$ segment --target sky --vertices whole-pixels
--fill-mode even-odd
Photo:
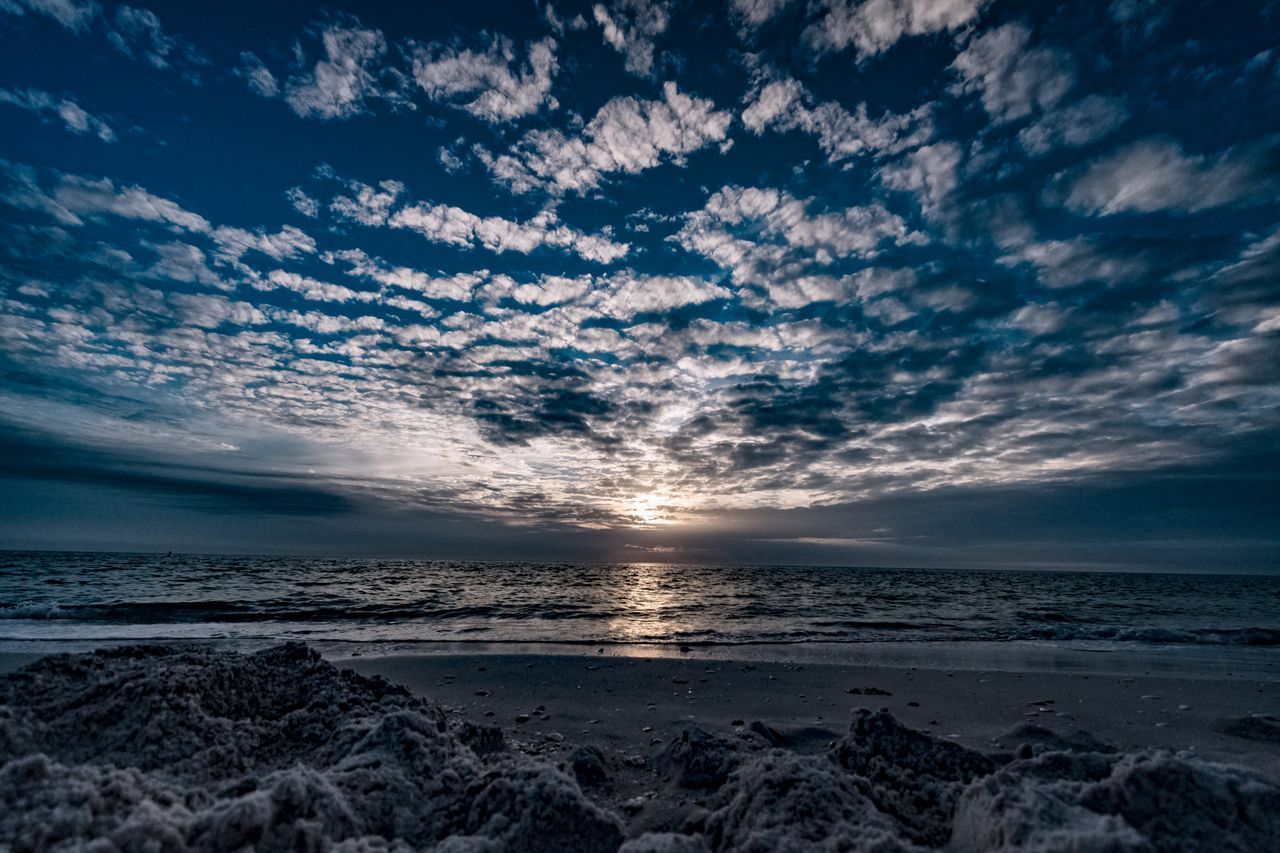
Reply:
[[[0,547],[524,559],[1280,571],[1280,3],[1153,0],[1040,3],[1003,0],[651,0],[306,4],[0,0]]]

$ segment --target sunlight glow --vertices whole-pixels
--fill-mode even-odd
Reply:
[[[673,499],[665,493],[655,492],[636,495],[631,501],[626,514],[636,522],[645,526],[670,524],[675,522],[673,512],[675,508]]]

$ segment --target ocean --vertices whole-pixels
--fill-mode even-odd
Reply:
[[[0,552],[0,641],[204,639],[430,643],[636,644],[686,646],[895,643],[997,643],[1045,641],[1109,648],[1167,645],[1280,647],[1280,577],[1212,575],[635,564],[560,564],[409,560],[24,552]]]

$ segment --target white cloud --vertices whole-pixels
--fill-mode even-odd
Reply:
[[[219,247],[219,255],[231,261],[238,261],[247,251],[257,251],[276,260],[288,259],[315,252],[316,246],[314,239],[294,226],[286,225],[279,232],[272,234],[229,226],[220,226],[214,229],[210,236]]]
[[[868,303],[878,300],[892,299],[892,294],[909,290],[915,283],[915,274],[909,270],[896,270],[877,268],[868,268],[849,275],[841,276],[811,275],[794,277],[771,282],[766,288],[772,302],[783,309],[796,309],[818,302],[848,303],[858,300]],[[891,305],[902,305],[896,301],[880,305],[880,310],[887,314]]]
[[[338,195],[331,200],[330,209],[340,217],[370,226],[380,226],[386,224],[392,208],[398,199],[405,191],[404,183],[393,180],[383,180],[377,188],[355,181],[349,183],[349,187],[354,196]]]
[[[880,168],[881,181],[889,188],[914,193],[927,217],[936,217],[942,213],[958,183],[957,171],[962,157],[959,146],[952,142],[942,142],[918,148],[898,161]]]
[[[758,28],[791,3],[794,0],[730,0],[731,9],[734,16],[744,30],[749,31]]]
[[[365,100],[379,96],[395,101],[400,97],[396,91],[384,91],[379,81],[379,64],[387,52],[386,40],[380,30],[352,26],[328,26],[321,35],[325,58],[317,61],[310,72],[290,77],[285,88],[285,100],[298,116],[326,119],[343,118],[363,112]]]
[[[887,113],[876,119],[869,118],[866,103],[860,103],[852,113],[834,100],[809,107],[812,97],[802,84],[790,77],[767,82],[756,91],[741,117],[748,130],[759,135],[770,129],[781,131],[799,130],[815,136],[831,163],[864,153],[891,154],[923,144],[932,136],[931,105],[925,104],[904,115]]]
[[[689,276],[646,276],[627,271],[603,279],[603,286],[592,292],[589,303],[596,312],[609,317],[625,319],[643,313],[663,313],[677,308],[730,297],[732,293],[725,288],[703,279]]]
[[[628,244],[615,242],[606,236],[586,234],[558,223],[553,212],[544,211],[524,223],[497,217],[482,217],[457,207],[441,204],[420,203],[399,209],[388,221],[390,227],[411,229],[434,241],[460,246],[481,246],[493,252],[513,251],[526,254],[544,246],[563,249],[597,263],[609,263],[624,257],[629,251]]]
[[[586,29],[589,25],[583,16],[579,14],[568,20],[562,19],[557,13],[552,3],[548,2],[544,9],[544,16],[549,26],[558,34],[563,34],[567,31],[578,31]]]
[[[532,304],[542,306],[547,306],[559,304],[580,298],[592,289],[593,283],[590,276],[569,277],[561,276],[544,276],[535,283],[526,283],[515,286],[511,293],[511,297],[520,304]]]
[[[455,104],[478,118],[497,124],[535,113],[545,106],[554,110],[557,101],[550,95],[553,77],[558,69],[554,39],[546,38],[528,45],[526,63],[517,68],[517,57],[510,39],[494,36],[487,50],[480,52],[436,47],[418,47],[413,63],[413,77],[430,99]]]
[[[265,98],[275,98],[279,93],[280,89],[279,84],[275,77],[258,56],[250,51],[245,51],[240,54],[241,64],[233,73],[244,79],[252,91]]]
[[[379,259],[371,257],[358,248],[325,255],[321,258],[327,262],[342,261],[348,264],[350,275],[368,279],[389,287],[394,287],[421,294],[427,298],[460,301],[470,301],[476,288],[489,277],[488,270],[434,276],[408,267],[390,265]]]
[[[1000,263],[1011,266],[1023,262],[1036,266],[1040,283],[1051,288],[1066,288],[1090,281],[1099,281],[1110,284],[1134,281],[1146,275],[1152,268],[1150,258],[1130,252],[1107,252],[1088,236],[1062,240],[1033,241],[1022,246],[1014,253],[1000,258]]]
[[[305,329],[317,334],[330,335],[351,332],[382,330],[387,326],[382,318],[374,316],[363,316],[354,318],[330,315],[314,311],[299,312],[291,310],[268,307],[265,312],[275,321]]]
[[[84,30],[99,14],[102,8],[95,2],[77,2],[77,0],[3,0],[0,4],[0,11],[21,15],[28,10],[51,18],[67,29],[78,32]]]
[[[886,51],[904,37],[930,34],[958,29],[974,21],[991,0],[862,0],[817,0],[815,5],[821,12],[820,19],[805,30],[804,37],[807,43],[818,52],[837,51],[853,45],[860,58],[864,59]]]
[[[782,190],[728,186],[712,195],[702,210],[691,213],[680,231],[672,239],[685,248],[709,258],[723,269],[730,270],[734,281],[743,284],[765,284],[802,277],[812,265],[826,266],[841,258],[875,258],[883,244],[899,245],[925,243],[926,237],[907,228],[905,221],[878,204],[814,214],[807,212],[812,200],[799,200]]]
[[[1280,280],[1280,226],[1267,236],[1249,244],[1236,261],[1215,273],[1215,278],[1229,283],[1256,280]]]
[[[306,193],[301,187],[295,186],[286,191],[286,197],[295,210],[307,217],[313,219],[318,217],[320,210],[320,201]]]
[[[293,292],[310,301],[343,303],[355,301],[370,302],[378,297],[377,291],[357,291],[345,286],[321,281],[294,273],[278,269],[270,272],[265,279],[254,280],[253,286],[260,290],[285,289]]]
[[[78,134],[91,132],[101,140],[108,143],[116,141],[116,136],[111,127],[102,120],[90,114],[73,101],[66,99],[57,99],[47,92],[35,89],[11,90],[0,88],[0,103],[7,103],[19,108],[60,119],[69,131]]]
[[[448,174],[455,174],[461,171],[466,167],[466,163],[448,147],[442,145],[437,151],[437,160]]]
[[[979,93],[985,110],[998,123],[1025,117],[1034,111],[1052,108],[1068,93],[1075,83],[1074,63],[1065,51],[1047,47],[1028,48],[1031,32],[1023,23],[1010,23],[986,32],[972,39],[951,66],[960,79],[952,91],[959,93]]]
[[[205,329],[217,328],[225,324],[243,327],[267,324],[268,320],[262,311],[250,304],[242,301],[232,301],[220,295],[172,293],[167,296],[168,301],[177,308],[181,322],[187,325]]]
[[[1098,95],[1090,95],[1068,106],[1048,112],[1036,122],[1020,131],[1018,138],[1023,147],[1033,156],[1040,156],[1060,147],[1079,147],[1101,139],[1116,129],[1128,119],[1128,111],[1123,99]]]
[[[558,130],[529,131],[506,155],[494,156],[478,148],[477,154],[498,180],[520,194],[541,188],[556,195],[569,192],[583,193],[598,186],[607,174],[615,172],[634,174],[668,161],[682,163],[685,155],[726,138],[731,116],[728,112],[716,110],[713,101],[681,94],[673,81],[665,83],[663,100],[641,101],[631,97],[615,97],[605,104],[584,128],[580,136],[570,137]]]
[[[629,253],[629,244],[615,242],[606,234],[587,234],[559,223],[553,211],[544,210],[531,219],[521,222],[494,216],[483,217],[454,206],[424,202],[402,207],[391,213],[406,188],[400,181],[385,180],[377,188],[355,181],[347,183],[353,195],[339,195],[330,202],[330,209],[340,217],[374,227],[385,225],[412,230],[433,241],[459,246],[480,246],[495,252],[515,251],[526,254],[544,246],[566,250],[593,262],[610,263]]]
[[[16,206],[44,211],[65,225],[80,226],[86,220],[106,215],[167,225],[172,229],[206,236],[217,246],[217,260],[236,266],[246,252],[255,251],[277,260],[289,259],[316,252],[315,240],[297,227],[287,225],[274,234],[231,226],[214,226],[202,216],[186,209],[176,202],[153,194],[139,186],[118,187],[108,177],[96,180],[73,175],[60,175],[51,194],[44,193],[36,184],[30,173],[18,172],[19,188],[6,195],[5,200]]]
[[[176,64],[195,65],[207,64],[208,60],[193,46],[184,40],[167,34],[157,16],[149,10],[123,5],[117,7],[110,23],[107,37],[110,44],[126,56],[146,63],[157,69],[168,69]]]
[[[1148,212],[1165,211],[1188,213],[1266,197],[1276,189],[1276,177],[1267,160],[1275,154],[1264,146],[1232,149],[1218,156],[1189,155],[1172,139],[1157,137],[1138,141],[1097,160],[1072,179],[1070,172],[1058,176],[1058,184],[1069,184],[1063,202],[1068,209],[1098,215],[1109,215],[1126,211]]]
[[[670,0],[612,0],[608,9],[602,4],[597,4],[592,8],[595,21],[601,26],[604,41],[624,56],[626,70],[634,74],[647,77],[653,73],[654,53],[654,38],[666,31],[670,21]]]
[[[81,224],[80,216],[94,216],[105,213],[123,218],[162,223],[184,230],[207,234],[212,228],[204,217],[186,210],[173,201],[152,194],[138,186],[119,188],[109,179],[92,180],[76,176],[67,175],[61,177],[51,200],[56,208],[49,211],[67,224]]]
[[[199,247],[180,241],[173,241],[152,247],[159,258],[147,273],[153,277],[167,280],[201,284],[229,291],[234,285],[224,280],[208,266],[205,253]]]

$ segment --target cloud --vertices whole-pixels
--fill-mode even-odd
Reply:
[[[601,27],[604,41],[625,57],[625,66],[627,71],[638,76],[647,77],[652,75],[654,60],[654,38],[666,31],[670,21],[670,0],[611,0],[608,8],[603,4],[596,4],[593,8],[594,19]]]
[[[1105,137],[1122,125],[1130,117],[1123,98],[1095,95],[1086,97],[1068,106],[1053,110],[1045,114],[1036,122],[1019,131],[1018,138],[1024,149],[1033,156],[1040,156],[1061,147],[1078,147],[1089,144]]]
[[[251,91],[265,98],[275,98],[280,93],[280,87],[276,78],[257,55],[250,51],[245,51],[240,54],[241,64],[232,72],[245,80]]]
[[[516,67],[517,57],[511,41],[505,37],[493,36],[485,52],[437,46],[417,48],[413,62],[413,77],[430,99],[453,104],[475,116],[491,123],[500,123],[536,113],[542,108],[555,109],[558,103],[550,94],[557,67],[554,38],[547,38],[529,44],[524,67]]]
[[[1105,216],[1128,211],[1147,213],[1161,211],[1189,213],[1230,205],[1266,200],[1276,188],[1275,146],[1269,143],[1233,148],[1216,156],[1188,155],[1176,141],[1166,137],[1152,137],[1135,142],[1096,160],[1082,171],[1060,174],[1057,179],[1064,206],[1080,213]]]
[[[958,168],[963,156],[959,147],[955,142],[940,142],[921,147],[895,162],[881,168],[880,177],[884,185],[892,189],[915,193],[924,215],[934,218],[940,217],[945,211],[958,184]]]
[[[200,284],[224,290],[234,289],[234,284],[227,281],[209,267],[205,253],[198,247],[179,240],[152,246],[158,258],[149,271],[149,275],[155,278],[171,282],[175,281]]]
[[[951,67],[960,79],[953,89],[957,94],[979,93],[985,111],[998,123],[1008,122],[1057,105],[1075,85],[1074,63],[1065,51],[1048,47],[1027,48],[1032,33],[1023,23],[1010,23],[983,33],[971,39],[963,52],[957,56]]]
[[[243,255],[250,251],[255,251],[277,260],[296,258],[304,254],[312,254],[317,250],[314,238],[294,226],[286,225],[278,233],[270,234],[260,230],[253,231],[231,226],[219,226],[209,234],[219,248],[219,254],[230,261],[239,261]]]
[[[528,220],[521,222],[496,216],[483,217],[455,206],[423,202],[399,207],[393,211],[406,187],[398,181],[387,180],[374,187],[354,181],[348,184],[354,196],[338,195],[330,202],[330,210],[340,217],[373,227],[382,226],[411,230],[435,242],[464,247],[478,246],[499,253],[512,251],[527,254],[541,247],[562,249],[596,263],[611,263],[627,255],[630,250],[629,244],[616,242],[606,233],[588,234],[561,224],[552,210],[545,210]]]
[[[330,25],[319,33],[324,55],[309,71],[291,76],[284,87],[284,98],[295,114],[305,118],[334,119],[347,118],[365,111],[365,101],[372,99],[383,99],[393,104],[403,103],[400,91],[403,81],[396,78],[396,73],[381,64],[389,49],[382,31],[362,27],[353,21],[344,25]],[[382,77],[389,74],[391,85],[384,85]]]
[[[203,329],[214,329],[224,326],[235,326],[239,327],[264,325],[269,322],[267,316],[255,306],[243,301],[232,301],[220,295],[175,293],[168,296],[168,301],[178,309],[180,320],[183,324]]]
[[[477,287],[490,276],[487,270],[435,276],[403,266],[393,266],[379,259],[371,257],[360,249],[342,250],[327,257],[328,262],[343,261],[349,265],[349,274],[376,282],[388,287],[394,287],[420,294],[427,298],[465,302],[470,301]]]
[[[307,194],[301,187],[295,186],[286,191],[286,197],[295,210],[310,219],[314,219],[319,216],[320,208],[319,200]]]
[[[128,57],[141,61],[159,70],[179,66],[189,70],[194,67],[208,64],[209,60],[189,42],[184,39],[166,34],[158,17],[152,11],[125,5],[116,7],[115,13],[109,20],[107,39],[114,48]]]
[[[867,268],[852,274],[840,276],[818,275],[806,275],[784,278],[768,285],[769,298],[782,309],[795,309],[821,302],[849,303],[859,299],[868,304],[867,314],[890,320],[890,314],[896,314],[890,324],[914,316],[914,312],[908,309],[898,300],[882,298],[894,293],[904,293],[914,286],[917,277],[909,270],[896,269]],[[877,306],[869,305],[876,300],[881,300]]]
[[[796,129],[814,136],[832,163],[862,154],[892,154],[926,143],[933,134],[930,104],[921,105],[907,114],[885,113],[877,119],[870,118],[865,102],[859,104],[852,113],[836,102],[828,101],[811,108],[812,96],[798,81],[788,77],[769,81],[758,88],[740,116],[748,130],[759,136],[771,129],[784,132]]]
[[[548,2],[544,8],[544,17],[547,23],[557,34],[562,35],[568,31],[578,31],[586,29],[589,25],[581,14],[575,15],[572,19],[564,20],[558,15],[552,3]]]
[[[975,20],[992,0],[842,0],[819,0],[814,4],[820,17],[804,31],[803,38],[817,52],[838,51],[853,46],[860,59],[866,59],[886,51],[904,37],[932,34],[959,29]]]
[[[1108,13],[1117,23],[1129,27],[1143,35],[1150,36],[1168,20],[1170,9],[1169,5],[1158,0],[1112,0],[1108,7]]]
[[[482,217],[451,205],[419,203],[401,208],[386,221],[391,227],[410,229],[433,241],[460,246],[479,246],[497,253],[512,251],[527,254],[543,246],[564,249],[596,263],[610,263],[624,257],[629,251],[628,244],[615,242],[607,236],[586,234],[559,223],[552,211],[544,211],[523,223],[494,216]]]
[[[779,189],[728,186],[712,195],[702,210],[689,213],[681,230],[671,239],[687,250],[705,256],[730,273],[736,283],[764,286],[776,301],[790,307],[837,297],[813,295],[797,303],[797,294],[833,293],[848,286],[827,275],[813,275],[813,271],[847,258],[869,259],[877,256],[883,246],[926,243],[925,236],[910,230],[902,219],[878,204],[812,214],[808,210],[814,199],[800,200]]]
[[[90,114],[70,99],[57,99],[47,92],[35,89],[13,90],[0,88],[0,103],[5,103],[46,116],[56,116],[70,132],[78,134],[91,133],[104,142],[116,142],[116,136],[111,127],[103,120]]]
[[[265,279],[254,280],[253,286],[260,290],[285,289],[298,294],[308,301],[341,303],[352,302],[369,302],[375,300],[379,294],[375,291],[357,291],[345,286],[321,281],[295,273],[278,269],[270,272]]]
[[[640,314],[665,313],[678,308],[730,297],[732,293],[724,287],[700,278],[689,276],[665,276],[637,275],[629,270],[604,278],[602,287],[592,292],[587,304],[603,316],[624,319],[628,319]]]
[[[1276,227],[1269,235],[1251,242],[1241,253],[1239,258],[1216,273],[1214,278],[1233,285],[1243,282],[1280,282],[1280,227]]]
[[[321,335],[337,335],[358,332],[378,331],[385,328],[386,322],[380,317],[368,315],[353,318],[344,316],[331,315],[315,311],[298,311],[289,309],[267,308],[267,312],[273,320],[300,328]]]
[[[84,31],[101,12],[101,7],[95,2],[77,2],[77,0],[3,0],[0,4],[0,12],[6,12],[17,15],[22,15],[29,11],[49,17],[67,29],[77,32]]]
[[[131,219],[162,223],[177,229],[206,234],[212,229],[210,223],[203,217],[187,210],[177,203],[155,195],[136,185],[118,188],[108,177],[96,180],[64,174],[59,180],[52,197],[47,199],[51,206],[44,208],[65,224],[77,225],[82,223],[81,217],[94,217],[105,214]]]
[[[728,112],[716,110],[711,100],[681,94],[673,81],[664,84],[662,100],[642,101],[625,95],[611,99],[596,114],[578,136],[571,137],[558,130],[529,131],[507,154],[495,156],[482,149],[476,152],[497,181],[522,194],[541,189],[553,194],[584,193],[599,186],[609,173],[635,174],[665,162],[682,163],[685,155],[726,139],[731,116]]]
[[[337,216],[369,226],[378,226],[385,225],[392,209],[406,189],[404,183],[393,180],[384,180],[376,187],[353,181],[347,185],[354,196],[338,195],[330,201],[330,208]]]
[[[1001,262],[1010,265],[1025,261],[1037,267],[1039,282],[1050,288],[1070,287],[1091,281],[1100,281],[1110,285],[1127,283],[1143,279],[1156,267],[1155,261],[1144,252],[1103,247],[1095,238],[1078,237],[1064,240],[1034,241],[1020,247],[1016,252],[1001,258]]]
[[[744,32],[750,32],[758,28],[771,19],[784,8],[790,4],[793,0],[730,0],[731,12]]]

